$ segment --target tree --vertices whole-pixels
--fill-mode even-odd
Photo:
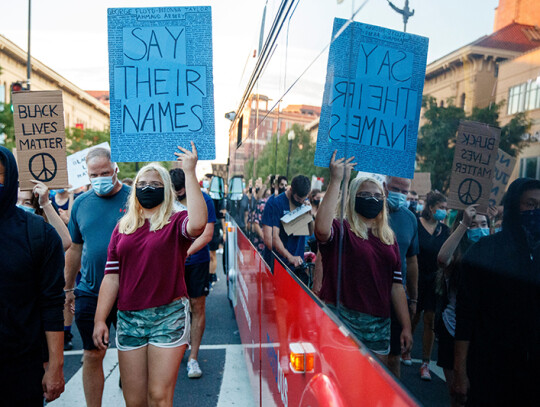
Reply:
[[[319,177],[324,177],[327,184],[329,177],[329,170],[326,168],[317,167],[313,164],[316,146],[315,142],[311,140],[310,133],[297,123],[292,126],[295,135],[291,145],[290,160],[289,157],[289,147],[288,132],[278,137],[275,133],[260,152],[256,158],[252,157],[245,163],[244,170],[244,177],[248,179],[261,177],[264,181],[271,174],[287,175],[287,164],[289,160],[289,182],[295,175],[306,175],[309,179],[313,175]]]
[[[417,147],[417,160],[421,172],[431,172],[432,187],[444,193],[448,191],[450,180],[451,168],[453,161],[455,145],[455,139],[460,120],[472,120],[500,127],[499,112],[506,102],[502,101],[498,104],[493,104],[485,108],[475,107],[468,117],[463,109],[455,106],[452,99],[448,99],[446,108],[437,105],[435,98],[428,96],[423,98],[424,117],[427,121],[420,129],[420,134]],[[531,124],[525,113],[519,113],[513,117],[511,121],[501,128],[501,138],[499,147],[509,154],[515,156],[529,143],[521,138],[523,134],[527,132]]]

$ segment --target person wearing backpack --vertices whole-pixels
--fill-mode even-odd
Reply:
[[[64,390],[63,355],[64,261],[64,252],[61,239],[53,227],[46,223],[42,218],[17,207],[18,170],[14,156],[8,149],[0,146],[0,341],[2,348],[0,355],[0,390],[2,405],[43,406],[43,399],[51,401],[59,397]],[[44,329],[49,357],[49,363],[45,371],[42,362],[42,333]]]

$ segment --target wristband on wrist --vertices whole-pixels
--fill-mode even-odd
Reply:
[[[47,206],[52,204],[52,201],[51,200],[47,200],[49,201],[43,205],[39,205],[40,208],[42,209],[46,207]]]
[[[466,225],[465,225],[463,221],[460,221],[459,223],[464,226],[468,229],[470,229],[470,227]]]
[[[75,288],[70,288],[72,289],[64,289],[64,293],[73,292],[74,292]]]
[[[410,299],[409,301],[412,303],[416,303],[419,302],[415,299]]]

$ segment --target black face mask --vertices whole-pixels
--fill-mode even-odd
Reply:
[[[312,203],[313,205],[318,207],[320,204],[320,200],[312,200]]]
[[[410,201],[409,208],[412,212],[416,212],[417,210],[417,206],[418,202],[416,201]]]
[[[178,202],[179,200],[180,202],[184,200],[186,196],[185,192],[184,194],[180,195],[177,195]]]
[[[299,207],[303,205],[303,202],[301,202],[297,201],[294,197],[291,197],[291,201],[295,207]]]
[[[136,188],[136,196],[139,202],[142,207],[147,209],[151,209],[161,204],[164,200],[164,187],[154,188],[147,186],[143,188]]]
[[[260,188],[258,187],[256,188],[255,189],[255,193],[257,193],[258,194],[260,190]]]
[[[372,219],[376,218],[383,208],[384,203],[384,199],[378,200],[371,198],[364,198],[357,196],[355,203],[355,211],[360,215],[367,219]]]
[[[278,193],[281,194],[285,192],[286,188],[284,187],[278,187]]]

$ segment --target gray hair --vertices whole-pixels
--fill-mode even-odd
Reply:
[[[100,157],[105,158],[112,163],[110,150],[107,149],[102,147],[97,147],[92,149],[88,152],[88,153],[86,157],[86,162],[88,163],[91,159]]]

